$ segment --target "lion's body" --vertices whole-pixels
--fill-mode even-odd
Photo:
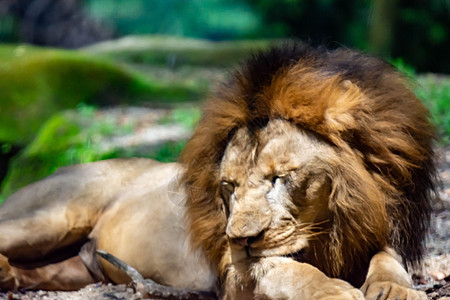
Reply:
[[[434,190],[433,129],[428,120],[428,112],[407,86],[407,80],[390,66],[380,60],[348,50],[326,50],[292,44],[254,56],[208,101],[203,118],[183,153],[180,166],[144,163],[136,168],[134,182],[120,178],[124,174],[105,173],[106,182],[110,176],[121,189],[93,188],[93,192],[112,193],[99,201],[94,193],[84,195],[82,184],[62,188],[66,194],[78,190],[81,196],[62,205],[66,212],[75,212],[74,223],[91,224],[86,228],[78,226],[68,228],[52,210],[42,216],[59,222],[63,244],[88,238],[96,240],[97,246],[118,256],[148,276],[179,287],[203,288],[211,290],[214,278],[218,284],[220,296],[228,299],[252,297],[285,298],[309,297],[329,299],[317,289],[333,291],[330,299],[362,299],[362,293],[351,286],[361,287],[367,297],[411,299],[424,297],[411,289],[411,282],[401,263],[413,265],[420,262],[423,252],[423,242],[429,222],[431,198]],[[184,278],[175,279],[170,270],[181,268],[184,260],[194,263],[201,260],[201,271],[190,275],[188,262],[181,276],[198,276],[194,281]],[[8,238],[0,237],[0,252],[14,260],[15,250]],[[19,237],[26,252],[31,253],[28,245],[40,244],[41,236],[29,237],[24,230]],[[124,280],[117,270],[102,261],[104,273],[116,282]],[[51,185],[44,182],[28,188],[29,194]],[[173,205],[172,191],[186,207]],[[8,200],[31,201],[20,193]],[[7,228],[1,220],[0,235]],[[170,262],[178,252],[178,261]],[[85,211],[86,203],[93,206]],[[56,177],[64,179],[64,172]],[[19,224],[11,221],[11,228]],[[160,267],[155,259],[163,262]]]
[[[181,169],[177,164],[162,164],[151,160],[139,159],[129,160],[110,160],[64,168],[47,178],[23,189],[11,196],[3,205],[0,215],[0,252],[9,258],[11,264],[26,267],[44,265],[47,261],[53,263],[77,254],[81,246],[89,240],[94,241],[97,247],[117,256],[134,267],[144,276],[164,284],[186,288],[205,290],[213,290],[215,283],[215,277],[201,253],[191,248],[185,229],[184,210],[184,195],[176,181]],[[124,273],[102,259],[100,270],[96,264],[90,265],[88,259],[96,259],[83,251],[81,255],[92,272],[100,277],[119,283],[130,281]],[[62,257],[56,259],[61,252],[66,252]],[[50,284],[46,282],[42,285],[48,288]],[[31,288],[42,288],[42,286],[28,286]],[[59,266],[54,267],[63,269],[65,265]],[[80,287],[76,284],[72,288]]]

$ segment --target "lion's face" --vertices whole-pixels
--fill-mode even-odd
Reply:
[[[286,255],[298,253],[308,247],[309,241],[326,232],[331,214],[328,205],[331,191],[330,162],[337,155],[332,147],[309,132],[300,129],[288,121],[280,120],[271,120],[265,128],[252,132],[246,128],[239,129],[226,148],[220,167],[220,195],[227,209],[227,218],[226,233],[234,250],[246,250],[248,256],[259,257]]]

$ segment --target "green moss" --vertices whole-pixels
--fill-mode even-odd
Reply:
[[[251,40],[213,42],[199,39],[164,36],[129,36],[118,40],[101,43],[84,49],[88,53],[109,57],[114,59],[128,62],[150,64],[163,64],[172,67],[182,65],[215,66],[223,67],[232,65],[241,61],[256,51],[267,48],[271,44],[280,41],[262,40]]]
[[[150,101],[155,102],[173,102],[195,100],[203,97],[204,89],[193,85],[181,84],[172,84],[154,79],[150,80],[137,73],[103,59],[86,55],[79,52],[36,48],[38,47],[2,45],[0,49],[0,141],[18,144],[24,144],[31,140],[37,128],[47,119],[56,112],[64,109],[75,108],[77,104],[81,102],[99,105],[112,105]]]

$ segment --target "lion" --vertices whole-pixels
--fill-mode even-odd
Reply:
[[[427,110],[410,90],[408,80],[383,60],[348,49],[331,50],[298,43],[288,43],[253,56],[235,72],[206,103],[203,116],[182,154],[179,163],[164,164],[145,159],[109,160],[63,168],[47,178],[20,190],[7,199],[0,211],[0,273],[0,287],[12,289],[17,288],[74,289],[99,280],[121,283],[130,280],[123,272],[95,254],[95,249],[101,249],[119,258],[138,270],[143,276],[174,288],[214,292],[223,299],[426,299],[425,293],[414,290],[406,268],[419,266],[424,252],[424,240],[429,224],[432,200],[435,195],[434,129]]]

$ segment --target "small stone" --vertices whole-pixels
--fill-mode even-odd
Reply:
[[[443,280],[446,276],[444,273],[438,270],[432,270],[428,272],[430,273],[429,274],[433,277],[434,280],[439,281]]]

